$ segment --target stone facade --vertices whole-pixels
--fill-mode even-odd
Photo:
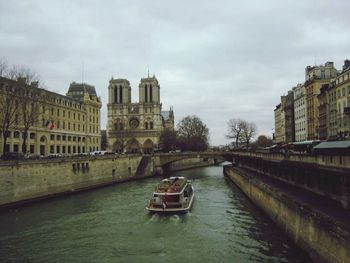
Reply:
[[[338,75],[335,81],[336,98],[337,110],[337,136],[342,138],[347,137],[345,138],[350,138],[350,60],[345,60],[342,72]]]
[[[168,111],[162,111],[162,105],[160,101],[160,86],[155,76],[151,77],[142,78],[139,85],[139,103],[131,103],[131,91],[130,82],[126,79],[111,79],[109,83],[108,117],[107,132],[108,150],[115,152],[152,152],[158,148],[160,134],[165,128],[174,129],[174,114],[172,108]]]
[[[4,98],[7,90],[15,88],[25,89],[28,94],[27,98],[30,102],[28,107],[38,106],[38,115],[33,120],[27,132],[28,139],[26,149],[22,149],[23,134],[24,128],[23,119],[19,110],[16,114],[18,115],[18,122],[10,125],[9,136],[6,143],[5,150],[12,152],[21,152],[44,155],[53,154],[73,154],[99,150],[101,141],[100,130],[100,109],[102,104],[100,99],[97,95],[94,87],[87,84],[72,83],[66,96],[43,89],[37,87],[37,83],[30,85],[16,81],[1,77],[0,80],[0,93],[2,106],[4,106]],[[3,136],[1,132],[0,145],[0,154],[2,154],[4,141]],[[36,94],[35,99],[33,94]],[[16,101],[16,96],[13,97]]]
[[[282,115],[281,104],[278,104],[275,109],[274,111],[275,121],[275,141],[276,143],[280,143],[284,142],[285,139],[283,134],[284,134],[282,130],[283,126]]]
[[[292,142],[295,138],[294,115],[294,96],[292,91],[289,91],[287,95],[281,97],[281,103],[275,107],[275,142],[278,143]]]
[[[294,109],[295,131],[295,141],[305,141],[307,137],[306,113],[306,100],[305,89],[304,85],[300,84],[297,85],[297,86],[292,89],[293,90],[294,98]]]
[[[311,67],[311,66],[306,67],[305,72],[305,84],[304,82],[306,93],[306,100],[307,122],[307,139],[310,140],[318,139],[319,137],[318,133],[319,121],[319,102],[317,97],[320,93],[322,85],[330,83],[331,79],[337,77],[337,71],[334,66],[334,62],[326,62],[325,65],[315,66]]]

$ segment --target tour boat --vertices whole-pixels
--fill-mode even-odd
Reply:
[[[184,213],[188,212],[191,208],[193,203],[194,198],[194,194],[192,185],[191,181],[184,177],[171,177],[162,180],[156,187],[152,198],[148,202],[146,209],[151,212],[166,213]]]

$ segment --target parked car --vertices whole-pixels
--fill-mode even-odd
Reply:
[[[19,160],[24,158],[24,153],[18,152],[7,152],[3,154],[2,157],[3,160]]]
[[[30,153],[26,153],[24,156],[25,159],[37,159],[42,158],[40,154]]]
[[[95,151],[90,153],[92,154],[90,155],[103,155],[107,154],[107,151]]]

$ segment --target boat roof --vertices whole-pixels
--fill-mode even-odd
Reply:
[[[165,193],[169,192],[171,193],[178,192],[180,193],[186,185],[188,181],[187,178],[183,177],[169,177],[171,178],[166,178],[161,181],[157,186],[155,190],[155,192],[160,193]]]

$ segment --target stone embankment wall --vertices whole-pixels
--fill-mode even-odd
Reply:
[[[239,166],[258,173],[289,184],[324,197],[334,200],[346,209],[350,210],[350,164],[349,162],[350,156],[333,156],[331,159],[326,156],[304,156],[298,161],[298,156],[292,155],[281,159],[279,155],[265,154],[260,154],[252,153],[249,155],[245,154],[238,154],[233,157],[233,163]],[[323,160],[332,159],[332,164],[320,163]],[[344,165],[346,162],[348,165]]]
[[[302,197],[294,198],[263,180],[243,168],[227,166],[224,169],[224,173],[258,206],[296,242],[299,246],[303,248],[309,253],[311,258],[316,262],[350,262],[350,233],[346,218],[347,211],[343,209],[343,213],[339,213],[339,220],[343,216],[342,220],[338,221],[334,214],[325,214],[314,208],[315,203],[322,206],[316,199],[307,200],[303,200],[307,202],[299,202]]]
[[[122,156],[118,157],[112,156],[103,156],[99,157],[90,157],[82,158],[41,160],[17,162],[13,161],[9,162],[2,162],[0,165],[0,206],[10,205],[25,201],[52,196],[65,193],[111,184],[122,181],[136,179],[135,174],[143,156]],[[154,160],[151,158],[142,175],[137,177],[152,176],[154,173]]]

